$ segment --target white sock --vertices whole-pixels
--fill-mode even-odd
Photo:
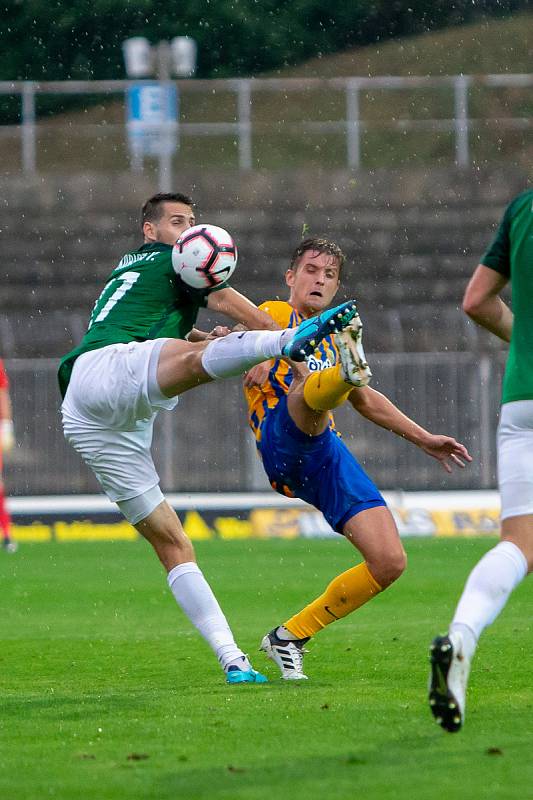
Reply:
[[[226,619],[210,587],[196,563],[188,562],[176,566],[168,573],[167,580],[174,597],[183,611],[214,651],[224,671],[233,663],[245,670],[250,669],[250,665],[244,653],[237,646],[230,628]]]
[[[527,576],[528,568],[527,561],[522,551],[512,542],[503,541],[483,556],[470,574],[454,615],[449,632],[458,631],[462,633],[467,656],[472,656],[478,639],[483,630],[495,620],[506,604],[511,592]]]
[[[460,633],[462,641],[462,652],[470,661],[473,657],[477,646],[477,639],[472,629],[465,624],[458,622],[452,623],[450,626],[450,633]]]
[[[224,378],[236,376],[241,374],[256,364],[271,358],[280,357],[282,348],[294,338],[295,328],[281,331],[249,331],[241,333],[233,333],[210,342],[202,353],[202,366],[211,378]]]

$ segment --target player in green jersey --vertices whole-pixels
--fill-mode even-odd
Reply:
[[[121,258],[94,306],[87,331],[80,345],[62,359],[59,370],[64,435],[96,475],[106,494],[152,546],[168,574],[168,583],[177,602],[213,649],[230,683],[265,682],[265,678],[253,670],[245,654],[237,647],[227,621],[195,561],[194,550],[176,514],[163,497],[150,450],[154,419],[159,410],[175,408],[180,393],[211,380],[239,375],[266,358],[284,356],[301,361],[314,350],[314,341],[346,326],[356,313],[354,303],[347,303],[307,321],[294,330],[279,330],[268,316],[231,287],[223,286],[219,291],[195,290],[182,283],[172,268],[172,246],[180,234],[195,222],[190,198],[181,194],[159,194],[149,199],[143,208],[143,246]],[[251,330],[193,343],[186,341],[202,305],[223,313]],[[195,339],[206,338],[196,331]]]
[[[507,208],[496,235],[470,280],[464,297],[463,308],[471,318],[510,345],[503,385],[502,407],[498,431],[498,479],[501,501],[501,541],[480,560],[470,574],[446,636],[436,637],[431,647],[430,707],[438,723],[450,732],[459,730],[464,722],[466,691],[471,662],[481,632],[495,620],[506,604],[512,591],[530,573],[533,563],[533,326],[532,322],[533,292],[533,189],[516,196]],[[512,287],[512,312],[501,298],[500,293],[509,280]]]

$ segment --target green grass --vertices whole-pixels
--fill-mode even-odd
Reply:
[[[231,621],[239,641],[272,680],[267,686],[227,687],[211,653],[176,608],[157,563],[145,543],[25,545],[15,556],[0,555],[0,574],[4,607],[0,648],[2,691],[0,722],[0,797],[4,800],[152,798],[263,800],[274,797],[300,799],[424,800],[435,795],[451,798],[530,798],[533,769],[531,750],[533,691],[531,684],[531,585],[524,583],[502,616],[482,641],[472,678],[466,729],[457,735],[445,734],[432,720],[426,706],[427,648],[432,635],[444,629],[469,569],[494,540],[407,540],[410,567],[403,579],[380,598],[317,636],[305,661],[310,682],[294,685],[280,682],[273,665],[255,652],[262,634],[321,590],[330,577],[349,566],[353,555],[345,542],[209,542],[197,547],[199,559]]]

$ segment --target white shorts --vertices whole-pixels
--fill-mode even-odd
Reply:
[[[498,480],[501,498],[501,519],[533,513],[533,399],[506,403],[502,406],[498,434]]]
[[[155,417],[160,409],[174,409],[179,398],[167,398],[161,392],[155,378],[160,349],[167,339],[157,339],[139,343],[115,344],[82,354],[75,362],[70,382],[61,409],[65,437],[92,470],[108,497],[119,504],[125,516],[134,524],[148,515],[164,498],[158,486],[159,480],[150,451]]]

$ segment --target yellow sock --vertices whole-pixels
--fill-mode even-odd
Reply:
[[[340,374],[341,366],[340,363],[335,366],[321,371],[316,372],[307,377],[304,386],[304,397],[305,401],[310,408],[316,411],[327,411],[341,405],[347,398],[353,387],[352,385],[343,381]]]
[[[299,638],[310,637],[332,622],[345,616],[364,604],[383,589],[375,580],[368,569],[367,564],[363,562],[339,575],[329,584],[324,593],[283,624],[291,633]]]

